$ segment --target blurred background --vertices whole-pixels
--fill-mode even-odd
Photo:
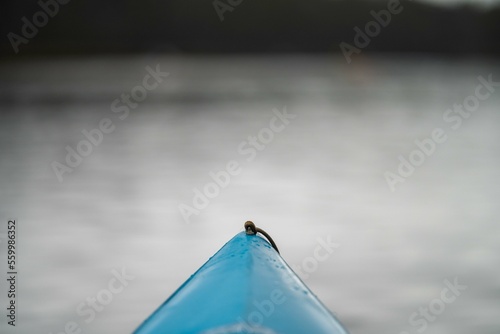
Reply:
[[[500,82],[500,1],[429,0],[425,1],[223,1],[33,1],[2,3],[0,53],[0,250],[3,276],[6,272],[6,220],[16,218],[18,226],[18,315],[16,328],[9,326],[2,312],[0,333],[63,333],[67,324],[75,321],[84,333],[130,333],[250,219],[273,236],[283,257],[351,333],[411,333],[498,334],[500,330],[500,210],[498,205],[500,173],[500,84],[485,86],[483,80]],[[106,289],[115,269],[135,277],[96,312],[94,320],[76,310]],[[398,176],[401,162],[419,149],[415,142],[431,138],[433,130],[440,128],[447,138],[406,177]],[[212,180],[210,173],[221,172],[234,159],[242,170],[201,209],[192,201]],[[419,311],[441,297],[445,279],[468,287],[422,326]],[[340,245],[326,260],[304,270],[320,240],[331,240]],[[276,110],[293,115],[281,131],[265,137]],[[249,136],[262,137],[254,159],[240,151],[251,147]],[[7,307],[7,281],[0,280],[2,310]],[[488,98],[473,98],[478,91]],[[92,145],[85,133],[94,134]]]

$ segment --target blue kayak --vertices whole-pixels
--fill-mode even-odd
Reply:
[[[134,334],[248,334],[253,333],[272,334],[347,334],[346,330],[296,275],[278,253],[271,238],[272,245],[265,239],[256,234],[252,234],[247,231],[238,234],[228,242],[193,275],[147,319],[139,327]]]

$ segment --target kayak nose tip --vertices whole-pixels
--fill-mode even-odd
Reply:
[[[276,251],[279,255],[279,251],[274,241],[268,233],[261,229],[256,227],[254,223],[251,221],[246,221],[244,225],[245,230],[247,235],[256,235],[257,233],[258,232],[265,236],[271,245]]]
[[[246,221],[244,225],[245,230],[247,235],[253,235],[257,233],[257,232],[255,224],[251,221]]]

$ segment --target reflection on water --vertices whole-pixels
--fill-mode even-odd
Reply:
[[[478,76],[498,73],[499,65],[483,63],[373,59],[349,66],[337,58],[150,58],[50,60],[0,65],[1,206],[2,220],[15,216],[19,223],[19,318],[15,333],[56,333],[64,330],[64,325],[73,320],[87,333],[130,332],[251,218],[274,237],[287,263],[303,268],[306,258],[314,257],[318,237],[341,244],[327,259],[301,273],[303,280],[353,333],[417,333],[423,324],[411,325],[408,318],[439,297],[447,279],[468,286],[465,291],[428,325],[427,333],[498,333],[500,308],[498,283],[500,252],[498,193],[499,170],[500,90],[484,101],[455,131],[442,118],[446,110],[475,92]],[[414,141],[429,138],[434,128],[442,128],[448,139],[392,193],[384,178],[385,171],[397,172],[399,154],[407,158],[417,147]],[[201,189],[212,180],[209,173],[224,170],[229,161],[236,160],[242,171],[186,225],[178,208],[179,204],[192,205],[195,188]],[[82,131],[95,129],[107,117],[115,130],[103,135],[101,143],[59,182],[50,164],[54,161],[64,163],[67,145],[74,150],[85,137]],[[171,74],[122,120],[111,108],[111,102],[142,84],[148,66],[157,66]],[[237,148],[270,124],[274,108],[285,108],[296,117],[249,161]],[[113,277],[114,268],[135,278],[93,317],[84,311]],[[3,320],[0,325],[1,332],[13,332]]]

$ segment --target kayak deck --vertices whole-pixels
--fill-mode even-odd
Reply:
[[[179,334],[183,333],[198,334],[234,334],[251,333],[274,334],[312,333],[317,334],[347,334],[346,330],[295,274],[281,257],[267,241],[257,235],[251,235],[241,232],[228,242],[195,273],[136,330],[134,334],[160,333]]]

